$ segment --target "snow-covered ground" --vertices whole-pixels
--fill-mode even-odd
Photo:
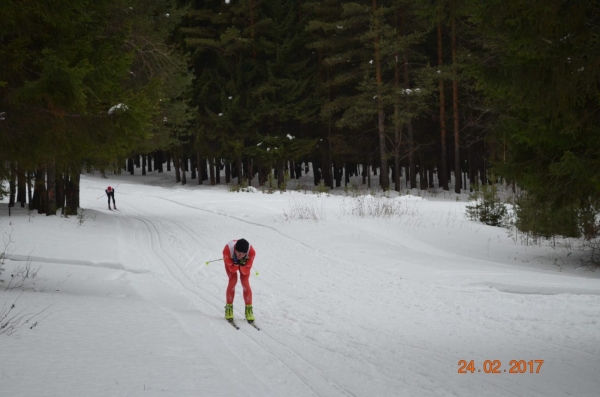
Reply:
[[[600,274],[578,265],[578,258],[548,244],[523,245],[501,228],[490,227],[465,219],[465,198],[406,195],[390,198],[354,197],[340,193],[328,196],[296,191],[275,194],[232,192],[225,186],[174,185],[173,176],[153,173],[147,176],[82,176],[80,217],[48,217],[16,208],[9,219],[6,200],[0,204],[0,227],[6,251],[0,285],[0,312],[23,316],[13,335],[0,334],[0,397],[35,396],[195,396],[599,396],[600,386]],[[222,262],[204,263],[219,258],[227,241],[244,237],[256,248],[257,256],[251,280],[254,296],[254,311],[260,332],[245,323],[240,283],[234,305],[239,331],[224,322],[226,276]],[[17,268],[38,271],[29,286],[5,290]],[[109,185],[116,187],[117,211],[108,211],[103,190]],[[368,212],[393,211],[394,215],[369,218]]]

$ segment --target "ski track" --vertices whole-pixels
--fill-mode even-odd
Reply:
[[[268,242],[270,233],[275,233],[291,242],[286,247],[287,255],[284,259],[301,257],[308,261],[315,256],[336,263],[339,259],[328,253],[324,253],[273,227],[234,216],[156,196],[144,195],[169,204],[184,207],[209,215],[200,217],[187,215],[185,219],[171,220],[157,213],[155,207],[142,209],[137,206],[129,206],[127,213],[120,211],[112,215],[141,224],[145,230],[135,237],[141,245],[148,248],[159,261],[158,269],[164,270],[195,307],[205,314],[207,307],[211,313],[222,314],[223,296],[225,277],[215,276],[209,281],[220,282],[199,289],[197,277],[209,274],[201,262],[198,271],[191,275],[188,268],[197,254],[182,258],[173,243],[184,238],[180,243],[189,248],[182,253],[190,252],[189,245],[196,245],[207,252],[220,252],[224,242],[215,240],[215,236],[228,234],[227,230],[248,231]],[[471,377],[467,386],[453,385],[439,389],[444,382],[438,380],[437,388],[432,385],[426,362],[432,359],[442,364],[457,361],[457,352],[449,349],[432,352],[434,346],[411,343],[397,335],[391,328],[365,325],[348,314],[310,303],[321,299],[306,300],[306,291],[296,290],[295,286],[279,275],[279,271],[295,271],[300,277],[303,270],[293,267],[269,269],[270,275],[279,277],[276,283],[253,278],[255,285],[267,284],[269,293],[262,298],[275,300],[279,294],[293,300],[295,309],[323,313],[328,317],[336,317],[335,323],[349,323],[352,331],[339,330],[341,339],[351,340],[344,350],[328,349],[329,354],[360,362],[371,367],[373,373],[383,376],[386,381],[411,387],[419,386],[424,395],[452,394],[459,395],[466,392],[484,395],[496,395],[488,388],[492,386],[508,395],[523,395],[505,387],[508,381],[499,377]],[[305,343],[311,343],[312,355],[292,349],[286,339],[307,329],[314,333],[314,325],[304,329],[305,323],[297,321],[295,316],[288,317],[284,315],[276,324],[274,318],[266,316],[258,324],[265,324],[260,332],[241,325],[239,330],[228,330],[220,336],[224,341],[230,336],[227,332],[238,332],[278,363],[280,367],[302,384],[308,394],[319,396],[358,396],[363,392],[354,393],[338,384],[321,368],[327,361],[318,361],[313,349],[326,349],[321,335],[304,334]],[[487,285],[473,285],[458,289],[429,284],[400,282],[402,288],[394,291],[393,301],[409,297],[420,303],[402,315],[411,315],[410,310],[429,312],[444,324],[448,316],[458,315],[477,318],[471,328],[473,334],[489,334],[490,338],[501,336],[513,340],[530,352],[531,340],[577,353],[582,353],[595,358],[596,354],[551,341],[537,335],[535,319],[528,319],[526,332],[502,323],[501,318],[481,318],[478,313],[463,312],[462,307],[469,307],[469,299],[481,298],[479,294],[472,298],[472,288],[491,287]],[[393,349],[404,355],[403,360],[413,362],[412,376],[409,380],[388,373],[385,361],[371,361],[369,347],[361,349],[361,344],[373,337],[394,339]],[[518,292],[510,290],[513,286],[490,285],[496,289],[490,296],[490,301],[505,305],[519,305]],[[526,382],[520,385],[530,396],[543,396],[544,390]],[[377,268],[373,268],[379,275],[368,279],[363,289],[375,288],[385,272]],[[316,286],[327,286],[332,272],[326,268],[316,273],[323,278],[316,282]],[[448,292],[460,298],[461,305],[451,308],[446,301]],[[393,240],[379,234],[370,236],[390,246],[396,244]],[[359,295],[370,298],[376,306],[378,297],[362,291]],[[262,384],[271,391],[278,388],[263,378]],[[421,252],[427,248],[421,244],[415,252]],[[439,376],[451,377],[452,368],[446,373]],[[241,354],[231,349],[232,354],[242,358]],[[320,333],[334,332],[325,327]],[[459,310],[455,313],[448,313],[448,308]],[[427,357],[427,360],[417,360],[412,357]],[[457,258],[455,254],[448,253],[448,258]],[[541,324],[551,329],[555,324]],[[236,346],[244,347],[238,339]],[[256,233],[257,226],[264,232]],[[208,318],[219,319],[211,314]],[[348,266],[359,267],[349,262]],[[313,293],[319,295],[318,288]],[[231,327],[223,322],[223,327]],[[184,263],[183,269],[178,263]]]
[[[237,221],[242,222],[249,225],[268,229],[288,239],[295,244],[299,244],[303,246],[310,251],[314,251],[314,249],[308,245],[300,241],[294,239],[283,233],[279,230],[275,228],[265,225],[261,223],[251,222],[247,220],[228,214],[217,212],[207,209],[184,204],[173,200],[162,197],[149,195],[145,195],[145,197],[151,197],[159,200],[163,200],[177,205],[189,208],[195,210],[205,212],[212,214],[216,216],[220,216],[233,219]],[[321,255],[330,256],[330,254],[321,252]]]
[[[330,379],[298,353],[294,351],[281,342],[272,337],[273,341],[279,344],[281,349],[288,352],[293,357],[285,359],[282,357],[281,352],[275,354],[273,346],[268,348],[263,345],[260,346],[275,357],[303,382],[308,387],[317,395],[321,395],[310,387],[309,383],[314,384],[315,380],[302,375],[307,372],[306,368],[310,369],[309,373],[314,372],[331,384],[339,391],[347,395],[353,396],[354,394],[340,386]],[[384,335],[391,338],[395,336],[392,330],[368,328],[362,326],[359,321],[353,321],[350,317],[331,310],[325,310],[321,307],[311,304],[297,295],[292,290],[270,284],[270,288],[295,299],[295,304],[307,307],[324,312],[329,316],[333,316],[340,318],[346,322],[353,324],[353,333],[358,328],[362,330],[363,334],[359,340],[368,340],[375,332],[380,336]],[[242,218],[192,206],[179,203],[176,201],[154,196],[151,196],[156,199],[163,200],[181,206],[211,214],[217,217],[224,217],[256,227],[263,228],[276,233],[286,238],[295,246],[299,245],[305,250],[309,251],[308,255],[319,255],[329,257],[332,262],[340,259],[332,257],[330,254],[325,254],[312,248],[308,245],[297,240],[272,227],[254,222],[250,222]],[[455,356],[449,352],[439,351],[434,355],[429,348],[424,348],[404,342],[397,343],[406,349],[411,350],[415,349],[419,351],[418,356],[424,356],[441,363],[455,359]],[[348,343],[348,349],[355,353],[355,357],[360,357],[364,360],[365,358],[362,351]],[[427,367],[422,367],[422,383],[428,383]],[[298,366],[297,360],[302,361],[306,367],[304,370],[296,369],[292,369],[292,366]],[[478,380],[485,384],[497,384],[493,379],[483,379]],[[374,237],[382,240],[389,244],[395,244],[391,240],[377,235]],[[423,366],[422,362],[411,360],[419,366]],[[435,390],[432,389],[427,391],[435,394]],[[330,351],[331,353],[340,354],[334,351]],[[329,392],[323,395],[331,395]],[[305,255],[308,253],[304,252],[301,254]],[[215,297],[219,302],[221,300]],[[328,278],[325,274],[324,277]]]
[[[173,280],[177,282],[184,290],[191,299],[193,301],[200,299],[204,304],[214,308],[217,311],[222,312],[218,307],[223,303],[214,296],[212,296],[213,300],[220,303],[214,303],[210,302],[205,298],[201,296],[200,291],[196,288],[190,287],[179,277],[174,272],[173,267],[177,268],[169,254],[164,250],[162,241],[158,229],[154,223],[139,216],[132,216],[130,217],[142,223],[148,233],[148,237],[150,241],[149,245],[154,253],[165,266],[165,268],[169,273]],[[308,384],[303,377],[299,375],[288,366],[287,365],[288,370],[293,374],[310,390],[316,395],[318,395]],[[240,327],[240,330],[236,330],[247,336],[249,334]],[[156,239],[161,250],[157,249],[155,244],[151,243]],[[276,359],[285,365],[279,357],[273,354],[270,354]],[[186,276],[187,280],[191,282],[190,278]],[[268,351],[264,346],[260,346],[265,350]],[[183,274],[179,268],[179,274]],[[167,264],[168,260],[172,265]]]
[[[261,331],[253,330],[244,330],[240,327],[240,331],[255,344],[288,369],[289,373],[296,377],[314,396],[330,396],[332,387],[339,395],[356,396],[345,389],[322,373],[319,369],[281,342],[264,332],[264,327]],[[159,230],[164,230],[166,224],[171,224],[179,229],[182,235],[195,235],[198,239],[202,238],[194,230],[183,223],[166,220],[159,221],[160,227],[141,214],[125,216],[140,222],[144,227],[148,236],[147,246],[153,251],[155,256],[159,259],[169,273],[172,279],[180,285],[192,301],[201,300],[203,304],[212,307],[221,314],[222,298],[211,295],[207,298],[203,292],[195,284],[188,274],[177,266],[177,261],[173,258],[161,237]],[[218,217],[225,217],[250,224],[242,219],[204,210]],[[270,341],[270,346],[263,340],[259,342],[258,335],[251,335],[258,332],[264,333]],[[141,212],[155,217],[154,213],[138,209],[134,212]],[[164,199],[174,204],[183,205],[174,201]],[[276,229],[268,228],[275,232],[279,233]],[[185,207],[201,210],[190,206]],[[252,225],[265,227],[259,224]],[[176,232],[173,236],[179,235]]]
[[[287,346],[273,337],[269,338],[279,346],[266,346],[257,341],[255,337],[248,335],[247,330],[243,333],[249,337],[283,365],[310,390],[317,396],[323,396],[338,395],[340,392],[347,396],[353,396],[355,395],[339,385],[325,375],[307,360]],[[300,296],[293,293],[293,289],[282,287],[276,285],[270,284],[270,289],[279,291],[280,293],[285,294],[295,300],[295,304],[326,312],[327,316],[334,316],[352,324],[353,333],[359,327],[364,333],[358,338],[351,335],[344,335],[351,338],[361,340],[367,340],[375,333],[380,336],[385,336],[391,338],[395,336],[392,330],[370,329],[360,326],[360,321],[356,322],[348,316],[310,304]],[[308,256],[313,255],[328,256],[332,262],[339,259],[333,258],[330,254],[325,255],[321,252],[291,237],[274,228],[233,216],[176,202],[176,201],[153,196],[153,198],[166,201],[176,205],[198,210],[212,215],[219,218],[227,218],[253,226],[263,228],[276,233],[287,238],[291,244],[290,249],[299,245],[304,251],[308,251]],[[191,298],[200,298],[198,289],[190,288],[183,283],[180,277],[177,277],[173,271],[172,266],[177,267],[172,259],[165,250],[156,225],[152,222],[140,217],[135,218],[144,224],[150,235],[155,234],[161,249],[157,252],[155,244],[150,244],[155,253],[158,257],[167,256],[171,266],[163,261],[171,275],[183,288],[192,294]],[[435,355],[431,353],[430,349],[408,344],[403,341],[398,344],[406,349],[411,350],[415,349],[419,351],[415,356],[427,357],[431,360],[440,362],[444,362],[439,356],[446,356],[448,361],[454,358],[450,353],[444,352],[439,352]],[[428,393],[435,394],[435,390],[431,389],[430,380],[428,379],[427,368],[423,366],[422,362],[410,359],[416,365],[422,368],[418,382]],[[363,352],[352,344],[347,344],[347,348],[354,353],[353,357],[346,355],[346,357],[354,358],[359,357],[361,361],[372,362],[365,358]],[[323,380],[333,387],[336,393],[332,394],[331,391],[320,393],[310,385],[322,384]],[[222,302],[220,297],[212,296],[218,303],[210,305],[220,312],[221,312],[220,306]],[[146,215],[151,215],[156,218],[155,212],[144,211]],[[494,383],[492,380],[482,379],[483,383]],[[177,226],[183,231],[182,222],[179,222]],[[330,352],[340,356],[342,354],[331,350]],[[306,252],[302,252],[302,254],[295,254],[295,256],[306,255]],[[210,304],[206,299],[201,298],[203,302]],[[199,235],[194,232],[193,233],[200,239]],[[381,369],[376,367],[375,372]],[[306,374],[314,374],[314,376],[309,376]],[[325,273],[324,278],[329,278]],[[319,342],[315,346],[320,347]],[[152,225],[152,230],[148,225]],[[186,230],[189,234],[190,229]],[[181,269],[178,269],[182,274]],[[188,276],[188,281],[191,281]],[[286,357],[283,356],[287,353]]]

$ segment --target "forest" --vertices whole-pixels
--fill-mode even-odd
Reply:
[[[378,174],[380,190],[437,189],[459,193],[498,183],[520,188],[516,204],[517,228],[538,237],[567,236],[594,240],[600,232],[600,3],[596,0],[372,0],[368,1],[310,0],[40,0],[36,1],[4,0],[0,5],[0,198],[9,197],[9,207],[19,205],[49,215],[76,215],[79,204],[79,177],[82,172],[119,173],[163,172],[163,167],[175,167],[176,184],[246,183],[258,176],[259,185],[274,183],[281,187],[286,179],[299,176],[309,162],[315,170],[315,183],[334,188],[348,185],[348,176]]]

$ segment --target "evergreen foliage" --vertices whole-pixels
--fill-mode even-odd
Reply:
[[[167,150],[182,184],[189,165],[202,182],[207,159],[211,183],[219,183],[220,166],[242,186],[259,173],[259,185],[276,174],[280,186],[298,163],[311,161],[319,174],[314,183],[331,188],[360,163],[378,173],[382,189],[389,189],[388,169],[392,170],[396,190],[400,190],[401,174],[411,188],[440,186],[446,190],[453,170],[455,189],[460,190],[463,177],[471,189],[487,185],[487,162],[494,161],[495,173],[525,191],[515,206],[516,224],[521,230],[545,237],[554,235],[596,237],[600,231],[600,106],[600,7],[596,1],[440,0],[337,1],[239,0],[88,0],[27,2],[3,0],[0,10],[0,181],[7,183],[12,206],[14,193],[24,204],[26,185],[34,189],[32,208],[50,213],[68,201],[69,213],[76,213],[80,169],[118,170],[126,158]],[[497,224],[502,208],[485,204],[490,190],[484,189],[483,207],[475,208],[475,216]]]
[[[471,196],[474,203],[466,207],[467,216],[472,220],[478,221],[491,226],[507,226],[509,222],[507,209],[505,204],[501,202],[498,196],[497,186],[488,186],[484,185],[481,191]]]
[[[600,109],[598,105],[600,97],[600,7],[597,1],[581,1],[576,4],[556,1],[491,1],[484,4],[477,2],[471,2],[471,19],[481,35],[480,50],[476,55],[479,61],[471,64],[470,72],[477,80],[477,85],[499,117],[493,128],[497,144],[506,146],[506,158],[497,159],[497,169],[525,189],[527,197],[521,201],[518,213],[522,230],[545,236],[557,235],[595,237],[598,232],[598,216],[600,209],[600,181],[597,170],[600,166]]]
[[[49,177],[48,194],[54,196],[53,175],[60,175],[58,182],[64,181],[78,192],[78,176],[82,167],[103,169],[135,151],[140,151],[157,130],[153,128],[159,118],[176,107],[160,106],[181,96],[189,78],[184,62],[178,61],[166,43],[168,28],[162,28],[172,2],[166,0],[144,1],[100,0],[22,2],[7,0],[2,7],[3,23],[0,32],[0,55],[7,66],[0,71],[0,106],[4,115],[0,127],[0,158],[4,161],[12,161],[20,171],[37,170],[42,181],[47,171]],[[78,203],[76,192],[67,213],[75,214]],[[53,214],[52,201],[48,201],[48,215]]]

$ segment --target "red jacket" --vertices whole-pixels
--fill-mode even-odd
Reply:
[[[249,247],[249,251],[246,255],[246,261],[245,265],[241,265],[237,263],[237,258],[235,258],[234,247],[236,240],[232,240],[224,247],[223,251],[223,255],[225,266],[227,272],[232,273],[237,272],[238,268],[241,274],[245,275],[249,275],[256,254],[251,244]]]

